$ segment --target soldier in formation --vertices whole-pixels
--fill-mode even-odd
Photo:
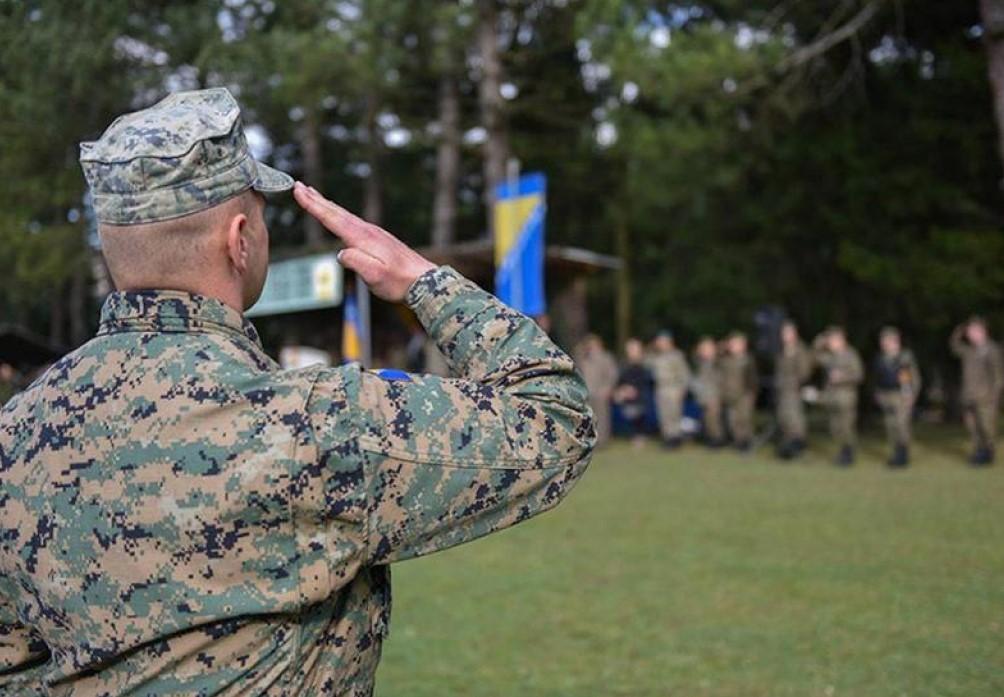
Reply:
[[[721,379],[718,367],[718,348],[714,339],[706,336],[701,338],[696,345],[694,351],[695,369],[691,386],[702,413],[703,436],[706,444],[713,448],[721,447],[724,443],[724,431],[722,423]]]
[[[886,327],[881,330],[879,338],[880,350],[874,362],[874,381],[876,392],[876,400],[882,412],[884,424],[891,452],[887,464],[892,467],[907,467],[910,461],[909,452],[911,441],[911,424],[914,407],[921,388],[921,375],[912,351],[903,347],[900,332],[894,327]]]
[[[619,373],[616,359],[605,347],[600,337],[594,334],[589,334],[582,341],[576,356],[576,364],[582,374],[589,392],[589,402],[593,411],[598,447],[606,444],[610,439],[612,427],[610,403],[618,380]]]
[[[961,402],[965,422],[971,436],[972,450],[969,460],[970,464],[977,467],[988,466],[994,462],[997,424],[1001,392],[1004,387],[1004,363],[999,345],[990,338],[985,319],[974,317],[956,328],[951,335],[950,348],[962,363]]]
[[[778,455],[783,459],[791,459],[801,454],[806,449],[807,429],[807,422],[802,396],[802,388],[809,380],[813,371],[812,355],[800,338],[797,327],[793,322],[787,321],[781,326],[780,337],[780,349],[775,358],[775,391],[776,415],[779,432]]]
[[[839,448],[835,463],[841,466],[849,466],[854,463],[857,438],[856,428],[859,387],[864,377],[863,365],[858,353],[848,342],[843,328],[834,326],[819,335],[813,343],[815,361],[824,372],[823,402],[828,412],[830,434]]]
[[[653,343],[653,350],[649,356],[647,364],[655,382],[655,398],[661,438],[667,447],[675,448],[682,444],[681,427],[684,401],[691,378],[690,368],[683,352],[676,347],[672,333],[665,330],[657,335]]]
[[[724,344],[718,367],[720,378],[722,402],[726,425],[733,444],[741,451],[751,450],[754,434],[754,410],[758,387],[758,375],[754,358],[749,354],[747,337],[744,333],[735,331],[728,336]]]
[[[636,446],[643,444],[652,396],[653,382],[651,373],[646,365],[644,345],[640,339],[632,338],[625,343],[624,352],[624,360],[614,392],[614,400],[619,406],[622,417],[628,429],[628,434]]]

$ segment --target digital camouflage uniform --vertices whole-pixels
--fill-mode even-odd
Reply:
[[[422,275],[406,300],[448,360],[456,379],[370,373],[355,366],[284,371],[264,353],[254,328],[238,312],[216,300],[182,292],[154,290],[112,293],[105,302],[97,337],[64,358],[0,411],[0,695],[369,695],[391,611],[388,563],[434,552],[524,521],[559,502],[586,468],[593,436],[585,388],[570,359],[533,323],[446,267]],[[143,135],[149,150],[164,134],[156,127]],[[176,211],[202,203],[179,200]],[[154,215],[169,214],[162,199]]]
[[[989,339],[981,346],[976,346],[964,340],[962,330],[956,330],[951,339],[951,350],[961,360],[962,374],[961,402],[967,427],[971,436],[974,454],[983,454],[988,460],[992,459],[995,448],[1001,391],[1004,387],[1004,364],[1000,347],[997,343]]]
[[[656,406],[662,438],[671,441],[678,440],[681,436],[681,424],[683,413],[683,403],[691,377],[690,368],[684,355],[677,347],[664,352],[656,352],[649,356],[647,363],[654,379]]]
[[[749,353],[740,355],[726,354],[719,359],[721,394],[726,423],[733,441],[742,447],[751,443],[754,433],[754,409],[758,386],[758,379],[755,361]]]
[[[881,352],[875,359],[874,375],[876,390],[876,399],[883,414],[883,419],[888,441],[892,448],[909,446],[911,441],[911,428],[913,409],[921,388],[921,374],[913,353],[907,349],[903,349],[893,356]]]
[[[703,434],[708,442],[715,444],[722,443],[724,436],[722,421],[722,410],[720,380],[720,375],[716,359],[705,359],[695,358],[695,371],[692,386],[695,396],[702,410],[702,420]]]
[[[828,411],[830,433],[835,442],[843,448],[853,448],[856,443],[856,427],[859,386],[864,376],[863,366],[858,352],[849,345],[842,351],[836,354],[827,350],[816,351],[815,362],[824,370],[825,382],[822,400]]]
[[[804,344],[800,341],[789,347],[782,347],[775,360],[775,393],[777,418],[782,443],[786,444],[805,441],[807,433],[806,416],[801,394],[802,387],[811,377],[813,366],[812,355]]]

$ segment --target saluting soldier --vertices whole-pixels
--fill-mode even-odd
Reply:
[[[702,411],[702,433],[705,443],[712,448],[722,447],[724,441],[724,431],[722,423],[721,378],[718,362],[718,346],[713,338],[705,336],[700,339],[694,349],[695,370],[691,387]]]
[[[91,190],[106,261],[117,288],[104,302],[97,337],[62,359],[0,411],[0,638],[0,695],[369,695],[389,620],[389,563],[445,549],[518,523],[557,504],[585,470],[594,438],[585,386],[570,359],[536,325],[447,267],[437,267],[379,227],[368,224],[286,175],[255,161],[247,148],[237,103],[225,88],[174,94],[151,108],[121,117],[95,142],[82,145],[81,162]],[[346,244],[339,259],[384,300],[407,303],[448,360],[454,379],[362,370],[358,364],[284,371],[263,351],[258,335],[242,313],[259,298],[269,266],[263,196],[292,188],[299,204]]]
[[[780,435],[778,450],[778,455],[784,459],[796,457],[803,452],[806,446],[807,428],[806,417],[801,392],[802,388],[811,377],[813,366],[812,355],[801,339],[795,323],[787,320],[781,327],[781,344],[780,351],[775,358],[775,393],[777,418]]]
[[[839,449],[835,462],[841,466],[850,466],[855,462],[856,430],[859,386],[864,376],[863,366],[859,354],[848,342],[844,328],[833,326],[813,341],[815,362],[824,370],[824,388],[822,399],[828,411],[830,432]]]
[[[671,332],[663,330],[656,337],[653,343],[653,350],[647,362],[655,383],[656,408],[660,427],[661,436],[665,445],[670,448],[677,448],[682,443],[681,424],[683,413],[683,403],[691,377],[691,371],[685,356],[676,346]]]
[[[900,332],[894,327],[884,327],[879,334],[880,352],[874,362],[874,378],[876,390],[876,399],[882,411],[884,423],[891,451],[887,464],[891,467],[907,467],[910,461],[911,425],[914,407],[921,388],[921,374],[914,355],[910,350],[903,347]]]
[[[612,430],[611,411],[611,401],[618,379],[619,371],[616,359],[611,352],[606,349],[601,338],[594,334],[589,334],[582,341],[576,357],[576,364],[581,372],[589,392],[589,401],[593,412],[597,438],[597,448],[609,442]]]
[[[990,338],[985,320],[979,317],[973,317],[953,331],[950,342],[953,353],[960,359],[962,367],[962,380],[961,401],[966,425],[970,433],[972,441],[972,452],[969,463],[978,467],[991,465],[995,458],[995,447],[999,402],[1004,383],[1004,363],[999,345]]]
[[[759,384],[755,361],[748,351],[748,341],[746,335],[737,331],[731,333],[724,343],[724,353],[720,359],[721,391],[726,423],[734,445],[743,452],[751,449],[754,433],[754,407]]]

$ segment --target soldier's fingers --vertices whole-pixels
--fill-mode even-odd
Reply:
[[[325,198],[315,190],[297,182],[294,186],[294,197],[300,205],[326,228],[350,246],[364,245],[369,237],[370,225],[356,216]]]
[[[338,255],[339,263],[344,267],[358,274],[368,285],[373,286],[379,283],[386,276],[387,266],[382,261],[358,248],[348,248],[341,251]]]

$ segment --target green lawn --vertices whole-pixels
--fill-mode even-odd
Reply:
[[[838,696],[1004,696],[1004,466],[978,471],[961,465],[963,437],[954,433],[917,446],[914,468],[898,473],[885,470],[880,440],[867,441],[858,467],[846,471],[829,466],[822,450],[793,465],[779,465],[767,451],[748,457],[729,452],[709,454],[693,445],[670,455],[651,445],[638,451],[622,443],[599,453],[580,486],[558,510],[492,538],[394,567],[395,601],[392,629],[378,676],[377,697],[476,696]]]

